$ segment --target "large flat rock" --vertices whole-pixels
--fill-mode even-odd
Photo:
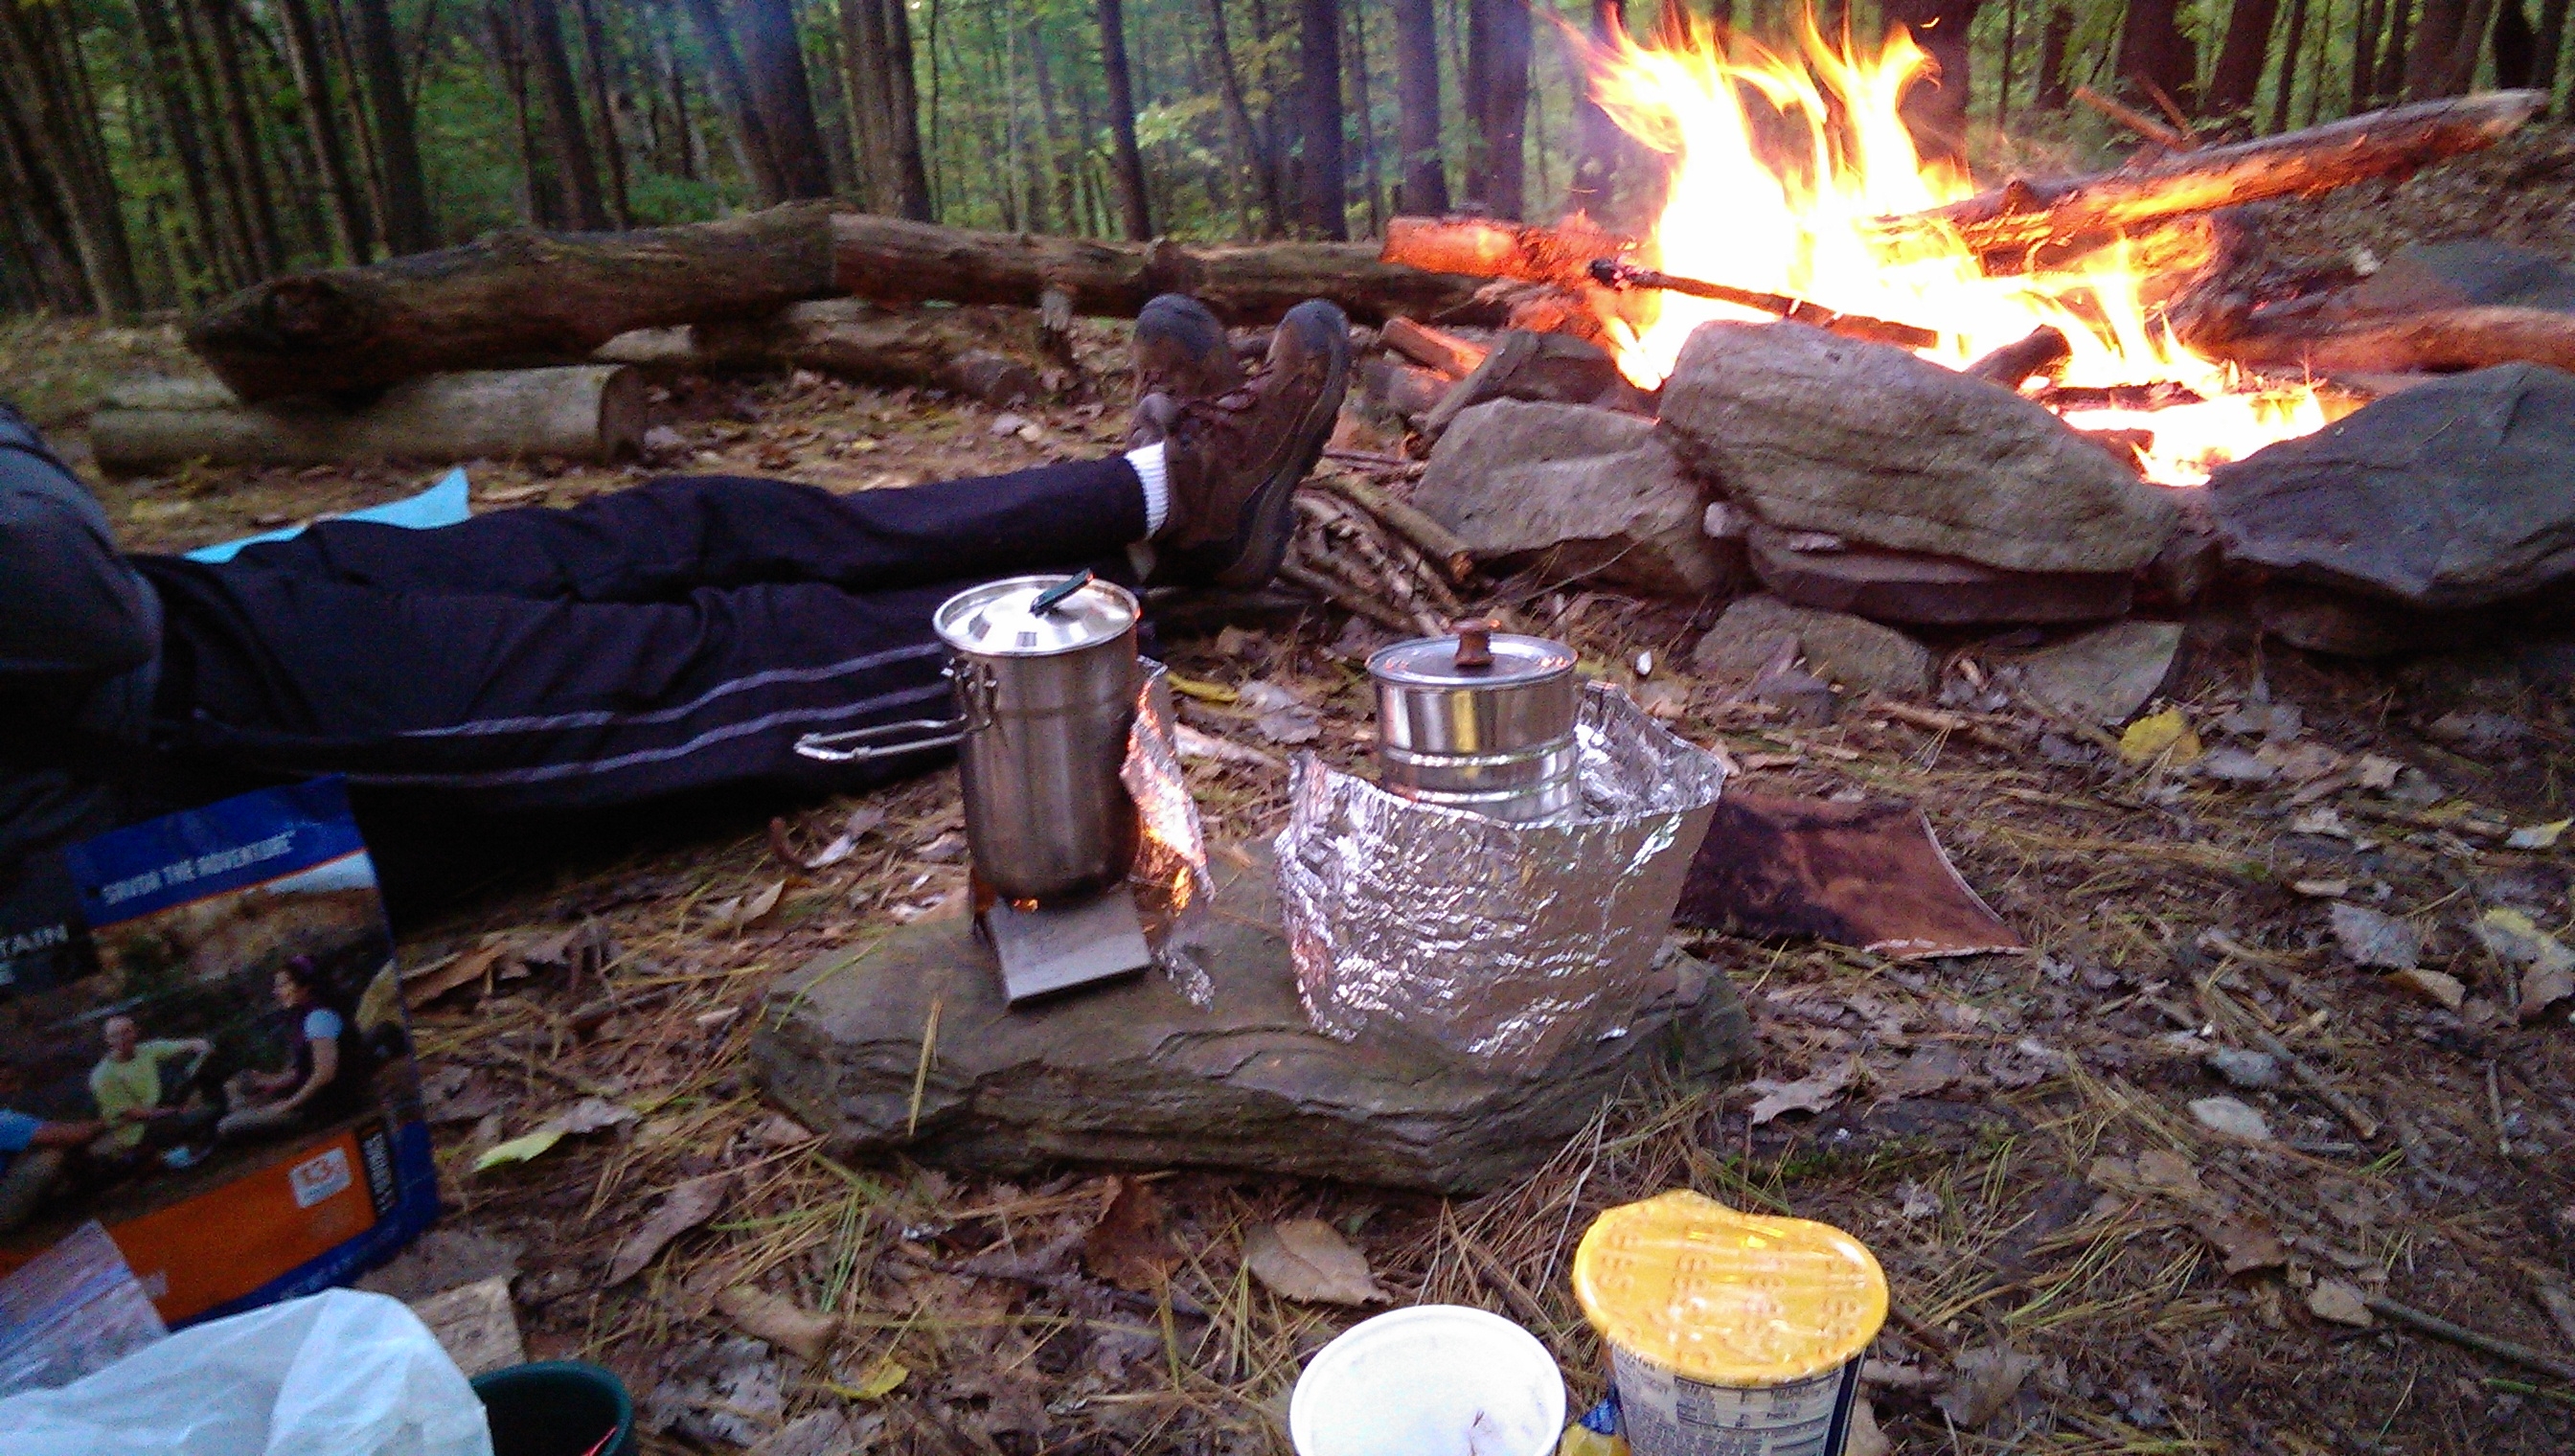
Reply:
[[[2434,611],[2472,609],[2539,592],[2575,575],[2575,376],[2534,365],[2508,365],[2437,381],[2380,400],[2309,437],[2277,444],[2212,473],[2207,499],[2228,559],[2269,569],[2283,577]]]
[[[1745,1016],[1726,978],[1673,951],[1657,967],[1666,982],[1619,1037],[1589,1040],[1531,1077],[1497,1076],[1422,1046],[1332,1040],[1313,1031],[1297,998],[1267,845],[1217,855],[1217,893],[1195,942],[1213,994],[1200,1006],[1162,971],[1018,1011],[1003,1005],[997,967],[966,918],[915,922],[861,951],[822,955],[771,991],[750,1059],[768,1092],[850,1154],[904,1149],[927,1162],[1013,1175],[1059,1159],[1154,1168],[1188,1165],[1251,1169],[1459,1194],[1496,1186],[1545,1159],[1631,1077],[1659,1070],[1705,1079],[1749,1054]],[[925,1029],[936,1023],[936,1042],[914,1125],[913,1103]]]
[[[2176,527],[2174,502],[2044,409],[2007,390],[1882,345],[1840,338],[1798,324],[1703,324],[1687,341],[1661,394],[1660,420],[1693,468],[1773,527],[1827,532],[1884,548],[1940,555],[2022,573],[2124,573],[2150,562]]]
[[[1725,557],[1703,533],[1704,491],[1684,471],[1646,418],[1610,410],[1556,403],[1495,400],[1459,413],[1431,454],[1413,504],[1459,536],[1479,560],[1535,563],[1551,580],[1589,579],[1654,594],[1693,596],[1727,585]]]

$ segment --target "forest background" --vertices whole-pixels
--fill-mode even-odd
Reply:
[[[123,314],[190,305],[283,271],[423,252],[516,224],[591,231],[684,222],[799,198],[838,197],[867,210],[960,226],[1101,237],[1365,237],[1392,214],[1467,210],[1542,220],[1573,206],[1614,221],[1646,205],[1660,171],[1587,100],[1579,42],[1621,24],[1645,38],[1715,23],[1779,45],[1796,0],[0,0],[0,311]],[[2079,96],[2088,89],[2212,134],[2278,131],[2382,104],[2505,84],[2557,90],[2569,0],[1830,0],[1821,24],[1868,38],[1907,26],[1943,71],[1910,116],[1925,150],[1959,152],[1981,167],[2084,160],[2122,132]]]

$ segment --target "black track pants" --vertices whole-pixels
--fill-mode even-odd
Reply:
[[[1003,476],[841,496],[789,482],[723,477],[666,479],[566,510],[514,510],[427,532],[341,521],[213,566],[155,557],[137,561],[165,601],[168,645],[158,709],[161,729],[186,758],[246,776],[344,774],[359,788],[482,815],[611,807],[723,787],[845,792],[928,766],[938,753],[836,767],[794,753],[799,736],[949,714],[931,613],[951,593],[984,580],[1087,566],[1123,577],[1125,548],[1147,535],[1141,483],[1126,461],[1115,458]]]

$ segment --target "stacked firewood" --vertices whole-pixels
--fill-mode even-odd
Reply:
[[[1400,635],[1444,635],[1450,622],[1470,614],[1460,594],[1474,583],[1474,566],[1462,540],[1366,477],[1368,473],[1400,477],[1411,467],[1389,458],[1345,456],[1321,469],[1293,499],[1297,520],[1289,556],[1279,574],[1288,584]]]

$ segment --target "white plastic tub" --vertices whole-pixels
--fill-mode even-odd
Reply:
[[[1545,1456],[1554,1450],[1565,1420],[1565,1393],[1559,1369],[1538,1340],[1513,1322],[1477,1308],[1427,1304],[1378,1315],[1346,1331],[1319,1351],[1302,1372],[1290,1396],[1289,1431],[1297,1456]]]

